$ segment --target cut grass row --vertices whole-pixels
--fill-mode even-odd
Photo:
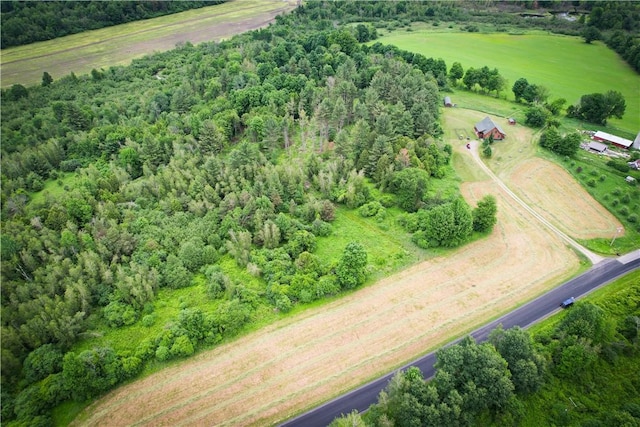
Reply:
[[[640,241],[640,191],[637,185],[630,185],[625,180],[626,175],[633,175],[640,181],[640,173],[630,171],[626,174],[617,171],[606,165],[608,158],[581,151],[579,151],[575,157],[570,159],[561,159],[549,153],[543,153],[566,169],[597,201],[608,209],[624,226],[624,233],[620,233],[613,239],[594,239],[582,242],[587,248],[600,253],[608,254],[625,253],[637,248]]]
[[[136,58],[158,51],[173,49],[177,43],[190,41],[194,44],[205,41],[220,40],[264,24],[277,14],[291,9],[295,6],[290,2],[275,0],[235,0],[222,4],[141,21],[134,22],[68,36],[18,47],[5,49],[1,51],[2,88],[18,83],[28,85],[40,83],[43,72],[47,71],[56,79],[72,73],[85,74],[92,70],[127,64]]]
[[[434,32],[423,27],[410,32],[400,30],[389,33],[375,41],[395,45],[399,48],[431,57],[444,59],[449,68],[453,62],[460,62],[464,69],[486,66],[498,69],[508,82],[507,88],[503,94],[513,100],[512,85],[517,79],[524,77],[531,83],[543,85],[549,89],[551,99],[564,98],[571,104],[577,103],[583,94],[613,90],[621,92],[626,100],[627,108],[623,119],[610,119],[610,126],[635,135],[640,128],[640,77],[614,52],[599,42],[587,44],[579,37],[545,34],[534,32],[523,34],[495,33],[468,33],[451,30]]]

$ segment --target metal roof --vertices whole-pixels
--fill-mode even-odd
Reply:
[[[606,144],[604,144],[597,142],[596,142],[593,141],[588,144],[588,148],[599,152],[604,152],[607,148]]]
[[[493,122],[491,118],[487,116],[481,121],[476,124],[475,127],[479,132],[483,132],[483,133],[490,130],[494,128],[496,128],[500,133],[505,134],[505,133],[498,125]]]
[[[631,146],[634,143],[630,140],[606,133],[607,132],[597,131],[593,137],[608,141],[609,142],[626,147],[627,148]]]

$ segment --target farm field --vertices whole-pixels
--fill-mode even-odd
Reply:
[[[475,165],[470,153],[458,139],[454,129],[463,126],[470,130],[479,112],[459,109],[445,111],[443,123],[454,149],[454,166],[464,180],[461,190],[465,198],[473,205],[486,194],[494,194],[498,202],[498,224],[490,235],[447,254],[430,259],[342,298],[289,317],[241,338],[113,391],[86,409],[72,425],[127,425],[133,422],[140,425],[265,425],[275,423],[339,394],[406,362],[458,336],[549,289],[581,269],[583,265],[574,252],[511,199]],[[503,144],[531,146],[518,152],[525,159],[535,150],[531,142],[533,135],[529,129],[518,127]],[[605,221],[585,224],[595,235],[607,234]],[[589,196],[579,186],[569,188],[575,201]],[[521,192],[532,198],[541,187],[522,186]],[[503,179],[509,180],[519,161],[514,158],[512,169],[505,169]],[[562,216],[552,221],[565,221]]]
[[[491,116],[495,123],[499,124],[507,134],[507,138],[503,141],[494,142],[492,158],[484,160],[495,173],[525,202],[562,231],[575,239],[612,238],[622,224],[590,195],[561,167],[545,159],[535,156],[537,148],[532,130],[521,125],[509,126],[503,117]],[[465,140],[460,142],[455,133],[455,129],[469,128],[486,116],[483,112],[458,108],[445,110],[444,117],[445,126],[448,130],[447,136],[453,145],[464,146]],[[473,135],[471,130],[467,130],[468,134]]]
[[[295,1],[269,0],[235,0],[222,4],[141,21],[96,30],[13,48],[1,50],[1,86],[7,87],[17,83],[25,85],[40,84],[43,72],[47,71],[55,80],[73,72],[78,75],[89,73],[93,69],[107,68],[111,66],[129,64],[132,60],[154,52],[173,49],[177,44],[188,42],[195,44],[207,41],[219,41],[239,33],[259,28],[268,24],[279,14],[292,10],[296,5]]]
[[[514,99],[511,87],[518,78],[525,77],[530,83],[541,84],[550,90],[550,99],[565,98],[569,104],[575,104],[583,94],[613,90],[621,92],[626,100],[626,112],[622,119],[611,119],[608,125],[635,135],[640,128],[640,77],[614,52],[598,41],[588,46],[581,38],[566,36],[534,33],[513,35],[506,33],[485,34],[481,33],[439,32],[420,30],[409,32],[399,31],[391,32],[375,41],[385,44],[392,44],[402,49],[445,60],[449,68],[453,62],[460,62],[465,70],[470,67],[479,68],[486,65],[490,68],[497,68],[508,81],[506,93],[507,99]]]

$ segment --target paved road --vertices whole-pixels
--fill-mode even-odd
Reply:
[[[588,258],[594,266],[586,272],[498,319],[478,329],[470,334],[478,342],[486,340],[490,332],[501,323],[505,329],[515,326],[525,327],[543,319],[559,309],[560,302],[570,297],[578,298],[622,275],[640,267],[640,250],[615,259],[602,257],[586,249],[557,228],[524,202],[497,177],[481,160],[478,151],[479,142],[474,140],[470,143],[471,153],[474,159],[480,167],[493,180],[512,198],[539,221]],[[397,371],[394,371],[384,376],[282,424],[283,427],[299,426],[303,427],[326,426],[335,418],[356,409],[361,412],[377,401],[377,396]],[[412,365],[420,368],[425,378],[431,378],[434,374],[435,353],[431,353],[399,369],[403,370]],[[447,344],[452,346],[459,340]]]
[[[580,298],[597,288],[627,273],[640,268],[640,249],[630,254],[614,259],[606,259],[595,265],[589,270],[581,275],[568,281],[556,288],[496,320],[476,330],[470,334],[478,342],[486,340],[490,332],[501,323],[505,329],[515,326],[526,327],[549,316],[559,310],[560,302],[570,297]],[[394,371],[384,376],[282,424],[283,427],[313,427],[328,426],[336,417],[350,412],[355,409],[361,412],[377,401],[378,395],[397,371]],[[435,351],[421,358],[401,368],[403,370],[411,366],[418,366],[426,379],[434,376]],[[456,340],[447,345],[452,345],[460,340]]]

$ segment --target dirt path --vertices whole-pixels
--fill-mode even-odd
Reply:
[[[613,238],[623,227],[619,220],[603,207],[587,192],[561,167],[549,161],[535,156],[536,150],[536,135],[528,128],[521,126],[509,126],[504,123],[503,127],[507,134],[506,140],[494,143],[492,159],[483,159],[481,163],[466,163],[466,169],[474,170],[482,170],[485,163],[500,181],[505,183],[511,191],[539,216],[572,240],[578,239]],[[449,123],[449,128],[460,127],[475,123],[488,115],[477,111],[461,109],[445,111],[445,118]],[[456,135],[449,136],[454,146],[463,146],[467,141],[455,141]],[[479,143],[471,141],[476,153],[475,161],[479,161],[478,157]],[[497,123],[507,122],[504,118],[490,116]],[[594,262],[599,258],[588,255]]]
[[[464,246],[448,255],[423,262],[393,276],[322,307],[309,310],[215,349],[201,354],[190,360],[113,391],[83,413],[75,425],[143,425],[147,426],[174,425],[272,425],[405,363],[542,293],[580,269],[579,259],[562,238],[516,201],[508,191],[493,180],[473,162],[469,151],[457,142],[454,149],[462,175],[474,177],[462,185],[462,194],[473,205],[486,194],[494,194],[498,204],[498,222],[491,236]]]
[[[539,222],[581,253],[593,264],[596,264],[604,259],[604,258],[588,250],[574,240],[556,227],[520,198],[499,178],[488,168],[480,158],[478,151],[480,143],[475,140],[470,143],[471,148],[471,152],[477,165],[487,173],[491,178],[502,190],[525,210],[535,217]]]

